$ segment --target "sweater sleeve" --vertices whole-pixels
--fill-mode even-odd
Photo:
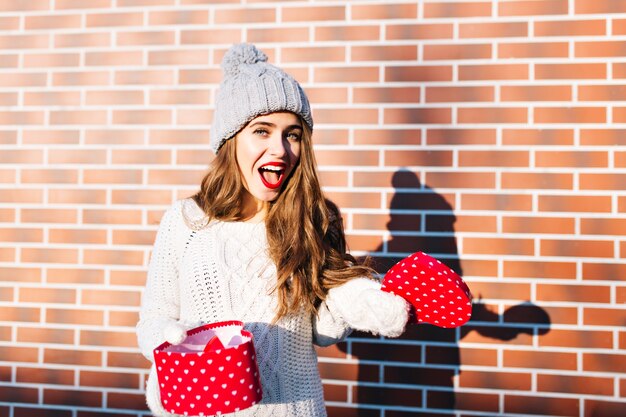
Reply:
[[[317,315],[314,317],[313,324],[313,343],[319,346],[324,347],[341,342],[349,336],[352,330],[344,320],[337,315],[332,313],[325,302],[322,302],[318,309]]]
[[[178,245],[176,230],[182,226],[181,219],[180,206],[176,203],[164,213],[159,226],[148,269],[147,280],[142,299],[139,320],[136,330],[139,346],[143,355],[150,360],[154,360],[152,350],[165,341],[163,332],[166,327],[176,325],[179,315],[179,297],[177,255]]]

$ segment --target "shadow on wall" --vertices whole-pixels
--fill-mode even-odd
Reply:
[[[352,401],[367,408],[350,409],[349,416],[380,417],[382,408],[386,406],[415,408],[435,412],[437,416],[454,415],[457,410],[488,411],[498,412],[498,396],[456,393],[453,378],[460,374],[461,358],[460,341],[472,332],[477,332],[482,336],[501,341],[509,341],[521,334],[544,334],[549,331],[550,319],[544,310],[530,303],[524,303],[510,308],[501,315],[492,311],[475,297],[471,321],[459,329],[443,329],[429,325],[411,325],[400,339],[383,340],[365,333],[356,332],[339,348],[360,361],[358,371],[358,385],[353,388]],[[376,254],[391,253],[401,255],[393,257],[373,257],[376,269],[382,274],[403,257],[419,250],[438,258],[462,276],[463,275],[454,233],[455,216],[452,208],[445,199],[427,186],[423,186],[415,173],[402,168],[394,174],[392,181],[395,192],[390,204],[391,216],[387,226],[392,238],[375,250]],[[486,372],[476,377],[484,383],[481,388],[491,384],[492,389],[507,389],[489,381],[494,375]],[[329,407],[329,416],[346,416],[347,409]],[[479,364],[481,352],[468,353],[472,365]],[[420,214],[408,214],[402,210],[417,210]],[[402,386],[402,388],[388,388],[387,384]],[[486,362],[484,366],[497,366]],[[378,370],[382,363],[382,373]],[[405,232],[418,232],[409,235]]]

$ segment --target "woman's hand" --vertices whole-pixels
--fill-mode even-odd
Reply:
[[[337,314],[351,327],[357,330],[365,331],[389,337],[398,337],[403,333],[409,317],[409,304],[401,297],[380,290],[381,283],[365,278],[353,279],[342,285],[329,290],[326,302],[330,310]]]

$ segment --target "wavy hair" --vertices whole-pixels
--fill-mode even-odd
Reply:
[[[321,302],[325,299],[329,289],[340,285],[353,278],[362,277],[374,278],[376,272],[367,265],[367,260],[362,264],[358,264],[356,259],[348,253],[341,215],[336,205],[324,197],[319,181],[312,144],[312,134],[307,124],[300,119],[303,128],[300,157],[278,197],[269,204],[269,209],[265,219],[266,231],[269,247],[269,254],[277,269],[277,281],[274,289],[278,296],[278,307],[274,322],[303,308],[313,314]],[[200,190],[192,197],[208,218],[226,221],[244,221],[242,204],[246,192],[236,158],[236,137],[232,140],[226,141],[211,164],[209,171],[202,181]]]

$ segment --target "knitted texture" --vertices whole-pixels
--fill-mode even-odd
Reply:
[[[144,355],[152,362],[154,349],[168,337],[173,325],[188,329],[204,323],[232,320],[244,321],[246,329],[253,333],[263,392],[263,402],[251,408],[232,415],[241,416],[317,417],[326,415],[314,344],[325,346],[338,342],[350,333],[351,321],[360,329],[394,333],[401,332],[406,321],[406,303],[399,297],[380,291],[380,283],[360,278],[330,291],[327,300],[320,305],[318,314],[312,317],[304,309],[271,325],[278,303],[276,292],[271,292],[276,283],[276,268],[269,256],[264,223],[205,221],[204,214],[192,199],[186,199],[175,203],[163,216],[152,253],[137,331],[139,345]],[[147,402],[155,416],[172,416],[161,407],[155,370],[153,365],[147,385]],[[373,291],[382,298],[376,303],[371,302],[372,293],[361,300],[358,295]],[[394,328],[380,330],[381,325],[390,325]]]
[[[258,116],[279,111],[290,111],[302,117],[309,127],[313,130],[313,121],[308,98],[297,81],[281,69],[268,63],[267,56],[253,45],[245,44],[234,44],[224,56],[222,63],[224,78],[217,93],[215,109],[210,134],[210,143],[213,150],[216,154],[226,140],[230,139],[237,133],[250,121]]]

